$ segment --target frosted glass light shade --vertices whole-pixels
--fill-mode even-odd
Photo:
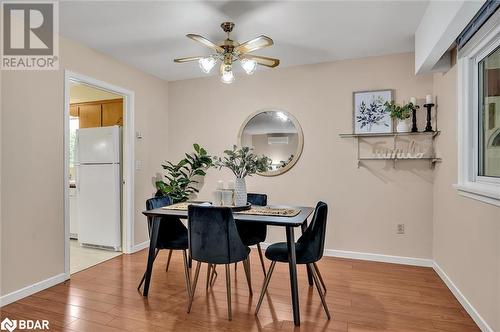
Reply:
[[[253,60],[249,59],[242,59],[241,61],[241,65],[242,67],[248,75],[252,75],[255,71],[257,67],[257,62]]]
[[[208,74],[212,70],[215,65],[217,61],[215,58],[211,57],[205,57],[207,58],[203,58],[199,59],[199,66],[200,68],[203,72]]]

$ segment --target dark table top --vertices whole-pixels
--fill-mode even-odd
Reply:
[[[296,227],[302,225],[305,220],[311,215],[315,208],[309,207],[283,206],[284,205],[273,205],[268,207],[285,208],[291,208],[300,209],[300,213],[294,217],[276,216],[272,216],[254,215],[244,214],[244,210],[238,213],[233,213],[234,219],[240,221],[256,222],[276,226],[291,226]],[[159,208],[155,209],[143,211],[143,214],[149,217],[174,216],[181,218],[187,218],[188,211],[184,210],[174,210]]]

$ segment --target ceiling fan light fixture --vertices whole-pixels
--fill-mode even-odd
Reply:
[[[241,66],[245,71],[248,75],[252,75],[255,71],[257,67],[257,62],[254,60],[242,58],[240,62],[241,62]]]
[[[208,57],[207,57],[199,59],[199,66],[202,71],[207,74],[210,73],[210,72],[216,64],[218,60],[211,56],[210,56]]]
[[[193,56],[173,59],[175,63],[181,63],[198,61],[199,66],[202,71],[207,74],[211,72],[215,65],[220,62],[220,78],[221,82],[228,84],[233,83],[235,77],[231,67],[234,62],[239,60],[242,68],[248,75],[252,75],[256,71],[257,65],[260,65],[271,68],[277,67],[280,63],[279,59],[249,54],[248,53],[272,46],[274,43],[272,39],[264,35],[262,35],[242,43],[235,41],[230,38],[230,34],[234,27],[234,23],[230,22],[223,22],[221,26],[227,37],[223,42],[217,44],[200,35],[194,34],[186,34],[187,37],[211,49],[213,53],[207,56]]]

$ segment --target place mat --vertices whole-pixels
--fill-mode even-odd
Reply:
[[[162,209],[171,210],[180,210],[187,211],[188,209],[188,205],[192,204],[196,204],[197,203],[189,202],[181,202],[179,203],[178,203],[162,207]]]
[[[292,217],[296,216],[300,213],[301,209],[289,208],[282,208],[268,207],[264,207],[252,206],[251,209],[243,211],[238,212],[234,212],[239,214],[254,215],[271,216],[288,217]]]

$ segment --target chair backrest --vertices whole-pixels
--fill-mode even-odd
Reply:
[[[151,198],[146,201],[146,210],[150,210],[173,204],[172,203],[172,199],[168,196],[156,196],[158,197]]]
[[[218,207],[189,205],[188,210],[188,221],[189,245],[192,258],[197,261],[215,264],[227,264],[237,262],[246,259],[248,255],[248,250],[242,242],[239,236],[232,213],[231,209],[226,207]]]
[[[312,220],[310,224],[302,236],[299,238],[298,243],[307,246],[307,250],[312,256],[312,260],[317,261],[321,259],[323,255],[325,238],[326,234],[326,225],[327,221],[328,207],[326,203],[320,201],[317,203],[314,214]]]
[[[260,206],[267,206],[267,195],[265,194],[252,193],[248,193],[247,196],[247,200],[250,204]]]

